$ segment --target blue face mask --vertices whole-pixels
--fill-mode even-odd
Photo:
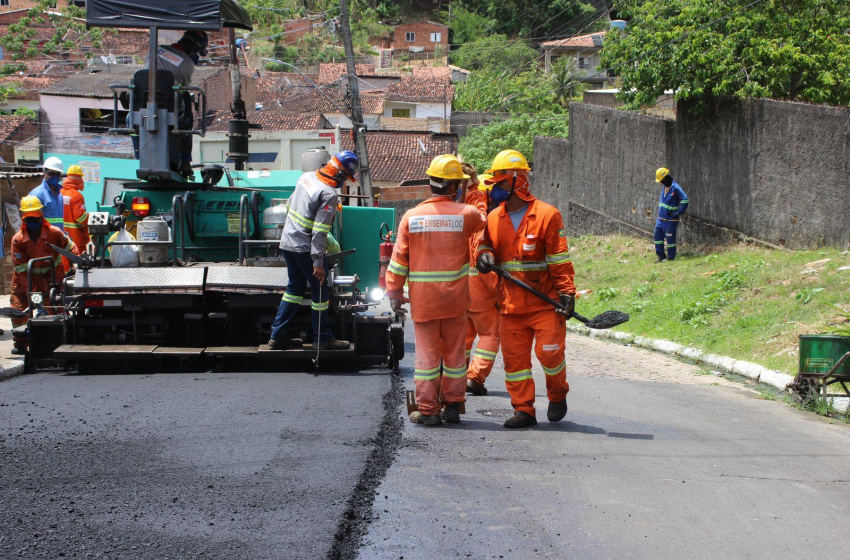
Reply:
[[[56,176],[49,176],[46,178],[46,182],[49,187],[54,188],[58,187],[60,184],[60,177]]]
[[[496,184],[498,185],[494,185],[490,193],[490,200],[493,205],[498,205],[506,201],[511,197],[511,193],[507,191],[502,188],[501,184]]]
[[[37,218],[28,218],[24,220],[24,222],[29,234],[31,238],[35,238],[39,237],[42,225],[42,220]]]

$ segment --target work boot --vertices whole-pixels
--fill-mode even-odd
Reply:
[[[550,401],[548,407],[547,413],[547,417],[550,422],[557,422],[561,420],[566,416],[568,408],[566,398],[563,401],[555,402]]]
[[[454,403],[447,405],[442,414],[442,417],[445,422],[451,424],[456,424],[460,423],[460,409],[461,403]]]
[[[533,426],[537,424],[536,417],[529,414],[523,411],[516,411],[515,414],[504,423],[504,427],[511,429],[524,428]]]
[[[179,163],[177,171],[180,175],[190,180],[194,178],[194,171],[191,166],[190,162],[183,161]]]
[[[421,415],[420,418],[419,423],[426,426],[440,426],[442,423],[441,414],[437,414],[435,415]]]
[[[281,350],[296,349],[301,348],[302,344],[302,340],[300,338],[290,339],[279,339],[271,338],[268,343],[269,350]]]
[[[660,263],[664,261],[666,258],[665,256],[661,255],[659,255],[654,262],[656,263]]]
[[[349,341],[336,339],[332,339],[327,341],[321,341],[321,343],[314,342],[312,346],[313,349],[319,349],[320,345],[322,350],[344,350],[349,349],[350,345]]]
[[[476,396],[483,396],[488,394],[488,391],[484,384],[479,383],[471,379],[468,379],[467,384],[466,392]]]
[[[26,349],[24,348],[14,347],[11,351],[12,356],[13,355],[25,355],[26,353]]]

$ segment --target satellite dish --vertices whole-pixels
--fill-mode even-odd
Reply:
[[[109,61],[112,64],[117,64],[117,61],[115,56],[112,52],[108,55]]]
[[[102,56],[100,57],[104,64],[109,64],[109,60],[107,56]]]

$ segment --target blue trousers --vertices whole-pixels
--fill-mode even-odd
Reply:
[[[679,221],[671,221],[657,220],[654,233],[655,250],[657,255],[663,258],[665,255],[664,245],[666,240],[667,250],[666,258],[670,260],[675,259],[677,246],[676,245],[676,234]]]
[[[287,267],[289,283],[278,309],[276,317],[271,330],[271,339],[277,339],[281,337],[281,333],[292,321],[301,307],[301,302],[309,284],[312,304],[312,324],[314,337],[321,334],[321,341],[329,341],[335,338],[330,328],[328,313],[329,291],[325,284],[320,285],[318,281],[313,275],[313,267],[311,254],[282,251]],[[322,332],[318,332],[320,313]],[[327,266],[324,272],[327,276]]]

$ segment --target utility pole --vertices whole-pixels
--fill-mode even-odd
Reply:
[[[360,166],[359,177],[361,193],[367,197],[366,202],[367,206],[373,206],[372,186],[366,144],[366,130],[363,120],[361,104],[359,93],[359,85],[357,79],[347,0],[340,0],[340,22],[343,44],[345,50],[348,76],[347,85],[351,103],[351,118],[356,152],[358,156]]]

